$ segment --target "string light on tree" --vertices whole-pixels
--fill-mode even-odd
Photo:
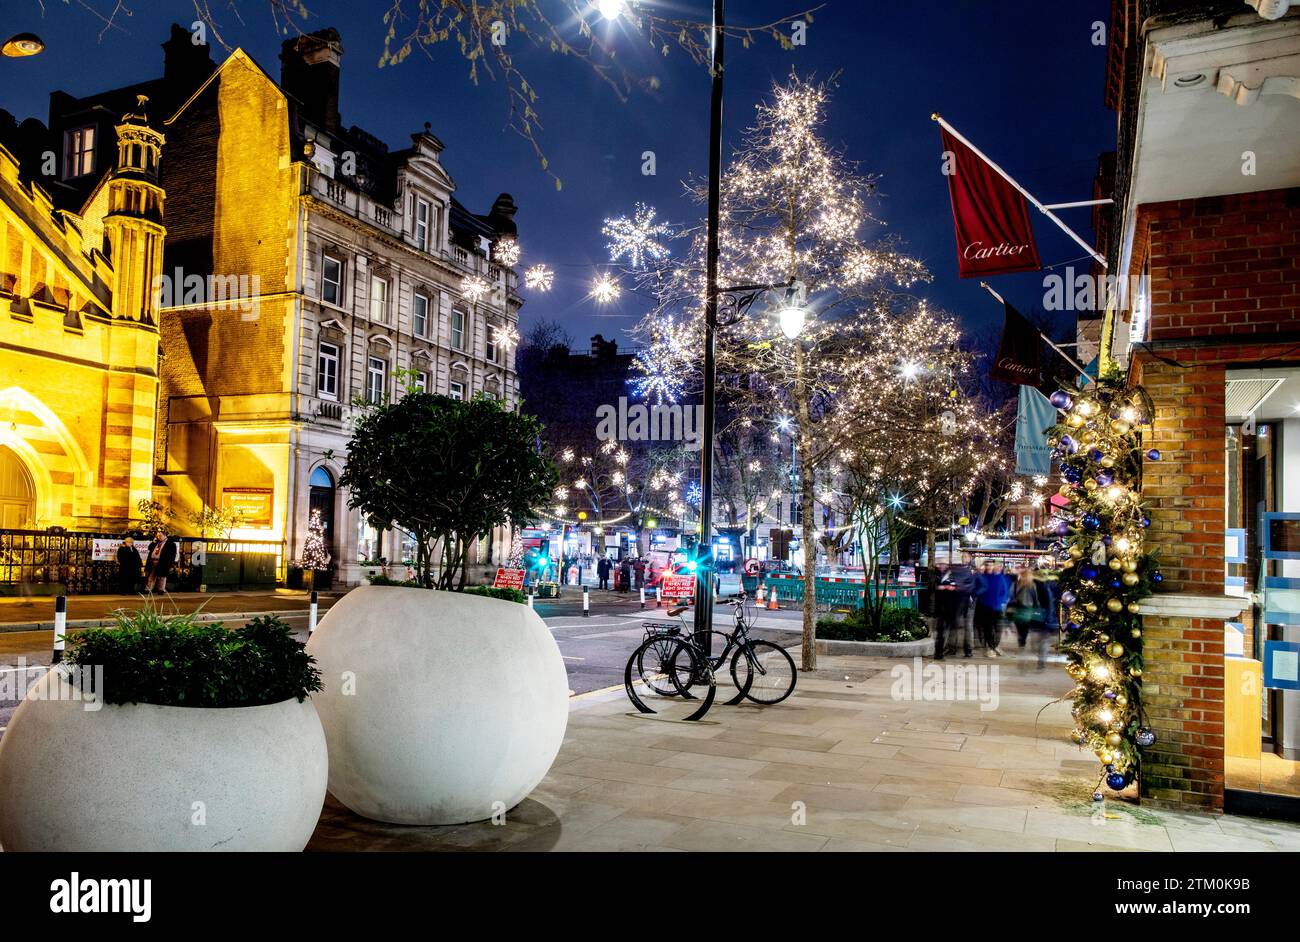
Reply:
[[[668,224],[655,222],[656,210],[638,201],[632,217],[622,216],[605,219],[601,234],[608,238],[607,248],[612,262],[618,262],[626,257],[630,268],[637,269],[642,267],[646,261],[661,261],[669,256],[669,249],[660,241],[660,237],[670,237],[673,229]]]

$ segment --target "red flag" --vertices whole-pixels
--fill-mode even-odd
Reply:
[[[955,226],[960,278],[968,278],[1039,270],[1041,267],[1024,196],[986,162],[941,126],[941,133],[945,150],[955,156],[948,179]]]

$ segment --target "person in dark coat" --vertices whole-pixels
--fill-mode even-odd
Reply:
[[[176,559],[176,544],[169,540],[165,532],[159,528],[148,548],[145,570],[146,576],[146,592],[152,593],[156,590],[165,593],[167,579]]]
[[[632,575],[632,566],[629,558],[624,558],[620,566],[620,578],[619,591],[624,592],[630,591]]]
[[[597,572],[599,580],[599,588],[605,590],[609,590],[609,580],[612,567],[611,561],[605,556],[601,556],[597,565]]]
[[[118,588],[120,594],[132,595],[137,593],[142,570],[142,562],[139,552],[135,547],[133,538],[127,535],[117,551],[116,557],[118,568]]]
[[[635,589],[639,590],[644,586],[646,570],[646,560],[639,556],[633,565],[635,574]]]
[[[951,567],[941,562],[938,567],[939,578],[936,587],[936,613],[935,660],[942,660],[945,656],[945,646],[949,636],[957,633],[961,617],[972,588],[972,580],[968,571],[961,567]],[[971,634],[963,630],[964,656],[972,656]]]

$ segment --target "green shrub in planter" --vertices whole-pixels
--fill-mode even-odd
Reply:
[[[82,630],[68,637],[68,662],[75,666],[102,668],[104,691],[98,691],[107,704],[143,703],[167,706],[214,708],[260,706],[294,698],[300,701],[323,687],[313,659],[293,637],[289,626],[275,616],[261,616],[232,631],[217,622],[199,622],[194,614],[164,615],[150,606],[140,610],[115,612],[116,627]],[[91,671],[74,671],[73,676],[91,676]]]
[[[896,642],[917,640],[928,636],[928,625],[917,610],[888,606],[883,609],[879,630],[870,624],[863,609],[853,611],[841,620],[827,618],[819,619],[817,627],[818,639],[881,642]]]

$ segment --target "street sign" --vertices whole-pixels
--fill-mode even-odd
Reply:
[[[498,568],[493,586],[495,588],[507,588],[522,591],[524,586],[525,570],[521,569],[514,569]]]
[[[665,575],[663,582],[663,596],[667,598],[693,598],[695,590],[696,580],[695,575]]]

